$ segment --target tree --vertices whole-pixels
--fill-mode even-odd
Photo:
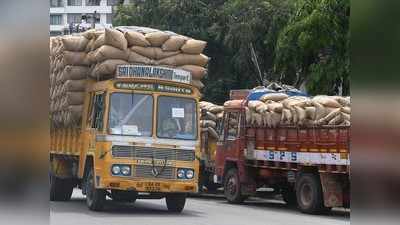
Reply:
[[[349,94],[349,68],[350,64],[349,55],[349,41],[350,37],[349,26],[350,5],[349,0],[298,0],[296,3],[296,11],[286,26],[279,35],[276,48],[275,72],[281,74],[281,82],[292,84],[298,87],[305,84],[308,91],[312,94],[338,94],[341,90],[344,95]]]

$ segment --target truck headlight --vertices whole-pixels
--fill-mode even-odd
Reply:
[[[131,170],[130,166],[122,166],[121,169],[121,174],[125,176],[130,176],[131,174]]]
[[[115,175],[119,175],[121,171],[121,169],[119,165],[113,165],[112,168],[112,174]]]
[[[178,169],[177,174],[178,179],[184,179],[185,177],[185,170],[183,169]]]
[[[194,176],[194,171],[190,169],[189,168],[186,172],[186,178],[188,179],[192,179]]]

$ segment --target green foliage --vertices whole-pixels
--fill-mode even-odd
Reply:
[[[206,86],[203,91],[205,100],[221,103],[227,99],[229,90],[251,88],[262,83],[251,57],[250,42],[254,47],[263,78],[272,81],[280,81],[290,84],[300,84],[305,80],[310,93],[333,94],[339,80],[344,82],[344,91],[347,87],[349,70],[348,43],[349,35],[348,26],[349,0],[198,0],[136,0],[131,5],[123,6],[118,6],[113,26],[124,26],[129,25],[144,26],[173,31],[180,34],[207,41],[208,45],[205,52],[211,59],[209,66],[209,75],[203,80]]]
[[[296,3],[296,11],[286,26],[281,32],[278,39],[276,51],[277,57],[275,63],[275,71],[281,74],[283,82],[293,84],[298,87],[305,82],[308,91],[312,94],[337,94],[339,86],[343,88],[343,94],[349,94],[349,20],[350,6],[348,0],[298,0]]]

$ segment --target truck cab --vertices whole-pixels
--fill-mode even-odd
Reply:
[[[133,202],[138,199],[166,198],[168,209],[173,212],[179,212],[183,210],[187,193],[194,193],[198,191],[199,164],[197,160],[200,148],[198,118],[199,114],[198,103],[200,96],[198,89],[190,85],[190,78],[184,76],[185,82],[178,76],[166,78],[159,78],[170,72],[174,74],[181,72],[174,69],[164,68],[153,68],[128,65],[120,68],[120,75],[112,79],[97,82],[92,80],[87,89],[82,118],[81,127],[75,128],[54,128],[52,132],[51,159],[51,188],[54,199],[63,199],[68,200],[73,187],[78,185],[86,197],[88,207],[93,210],[102,210],[107,196],[116,201],[124,201]]]

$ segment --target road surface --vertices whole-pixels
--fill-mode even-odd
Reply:
[[[272,200],[253,199],[243,205],[232,205],[227,203],[223,198],[213,197],[203,197],[189,198],[186,203],[186,206],[182,214],[171,214],[166,209],[165,200],[138,200],[133,204],[128,204],[114,203],[108,200],[106,212],[92,212],[88,210],[85,204],[85,198],[81,195],[79,190],[75,190],[71,202],[50,202],[50,225],[57,225],[130,225],[314,225],[350,225],[350,212],[342,210],[336,210],[329,214],[321,216],[307,215],[301,213],[294,209],[287,208],[282,201]]]

